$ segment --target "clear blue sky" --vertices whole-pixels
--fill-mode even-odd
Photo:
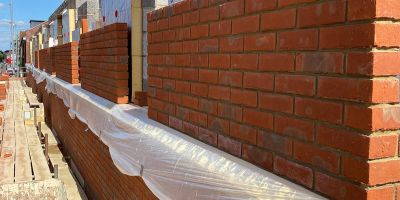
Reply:
[[[14,0],[14,20],[17,25],[16,28],[16,32],[19,33],[19,30],[24,30],[29,28],[29,20],[46,20],[63,1],[64,0]],[[0,0],[0,50],[4,50],[9,49],[10,45],[10,40],[11,36],[10,29],[10,0]]]

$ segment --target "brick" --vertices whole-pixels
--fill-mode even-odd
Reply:
[[[232,28],[231,24],[232,24],[231,20],[226,20],[224,21],[218,21],[210,24],[210,36],[215,36],[228,35],[232,33]]]
[[[207,127],[207,121],[209,118],[208,119],[207,114],[196,111],[191,110],[189,113],[189,121],[195,124],[203,127]]]
[[[182,76],[184,80],[193,81],[197,81],[199,78],[199,70],[195,68],[183,68],[182,71]]]
[[[400,45],[400,39],[397,37],[392,37],[392,36],[397,34],[400,30],[400,26],[399,24],[381,23],[376,23],[375,25],[374,23],[375,33],[375,37],[374,46],[381,47],[399,47]]]
[[[262,148],[268,149],[274,152],[281,153],[279,154],[291,155],[292,153],[292,142],[289,138],[283,137],[280,135],[267,132],[263,131],[258,131],[257,140],[257,146],[258,146]]]
[[[191,66],[193,67],[197,67],[208,68],[209,64],[209,58],[207,54],[192,54],[190,58],[191,58]]]
[[[246,88],[264,90],[271,91],[273,90],[274,78],[272,74],[262,73],[244,73],[243,82],[243,87]]]
[[[241,122],[243,117],[243,108],[240,106],[236,106],[232,104],[228,103],[218,103],[218,116],[236,121]]]
[[[217,86],[213,86],[211,85],[209,89],[209,97],[213,99],[222,100],[230,100],[230,88],[228,87]]]
[[[182,43],[183,42],[175,42],[173,43],[169,43],[169,53],[173,54],[176,53],[182,53],[183,48]]]
[[[315,92],[315,77],[303,75],[276,75],[275,80],[275,91],[279,92],[288,93],[300,94],[309,96],[313,96]]]
[[[190,39],[191,37],[191,28],[189,27],[184,28],[176,29],[176,35],[175,33],[176,39],[177,40],[183,40]]]
[[[201,82],[213,84],[217,84],[218,82],[218,71],[216,70],[208,70],[203,69],[199,70],[199,81]]]
[[[396,195],[395,194],[395,187],[389,186],[385,186],[381,187],[368,190],[367,191],[367,199],[375,200],[384,199],[394,199]]]
[[[313,141],[314,139],[314,124],[312,121],[301,119],[280,115],[275,115],[274,124],[274,131],[277,133],[293,137],[302,140],[309,141]]]
[[[208,118],[207,127],[212,131],[220,134],[229,135],[230,131],[230,128],[229,121],[224,119],[219,118],[212,116],[209,115]]]
[[[168,90],[175,90],[175,80],[164,79],[163,82],[163,89]]]
[[[305,30],[300,30],[281,32],[278,33],[278,38],[277,49],[282,50],[313,50],[317,49],[318,45],[318,31],[314,29],[303,29]],[[322,39],[319,40],[322,42]]]
[[[229,69],[230,67],[230,55],[228,54],[210,54],[209,57],[209,64],[210,68],[223,69]]]
[[[198,133],[198,129],[199,127],[190,123],[183,121],[183,123],[182,132],[192,136],[195,137],[197,137]]]
[[[394,78],[378,79],[355,79],[347,78],[325,77],[319,77],[318,82],[318,86],[317,95],[321,97],[328,98],[359,101],[362,102],[374,103],[397,102],[399,101],[399,83],[398,79]]]
[[[257,70],[258,66],[258,55],[256,54],[234,54],[232,55],[231,56],[231,68],[235,69],[250,70]]]
[[[183,14],[183,25],[188,25],[195,24],[199,22],[200,15],[200,11],[196,10],[198,11],[194,11],[187,13]]]
[[[348,182],[343,181],[339,179],[334,178],[325,174],[319,173],[321,172],[316,172],[315,175],[315,190],[324,194],[331,198],[340,199],[364,199],[366,198],[365,191],[362,189]]]
[[[199,83],[191,83],[191,87],[190,88],[191,94],[198,95],[196,96],[208,97],[208,86],[207,84]]]
[[[218,136],[217,134],[213,132],[203,128],[199,128],[198,138],[199,140],[211,145],[216,146],[217,146]]]
[[[301,53],[297,55],[296,60],[296,71],[308,72],[323,73],[331,73],[342,74],[343,72],[343,59],[344,57],[342,53],[330,52],[315,52],[317,53],[311,52],[313,53]]]
[[[256,129],[245,125],[232,122],[230,122],[230,136],[236,139],[238,139],[248,143],[253,144],[255,145],[257,140],[257,131]]]
[[[232,88],[231,91],[231,101],[232,103],[247,106],[252,107],[256,107],[257,105],[257,92],[253,91],[236,89]]]
[[[157,34],[161,34],[162,32],[162,39],[160,40],[156,40],[156,42],[160,42],[164,40],[165,41],[173,41],[176,37],[176,32],[172,30],[168,30],[158,33],[154,33]]]
[[[314,4],[309,6],[302,7],[298,9],[298,26],[300,27],[317,26],[336,23],[345,22],[345,14],[346,4],[345,0],[339,0],[337,1],[327,2],[323,2],[318,4]]]
[[[218,105],[216,102],[216,101],[205,99],[200,99],[199,102],[199,110],[203,112],[215,115],[219,114],[218,113]],[[196,88],[198,87],[200,91],[206,90],[205,89],[206,86],[207,88],[207,94],[204,95],[207,96],[208,94],[208,85],[206,84],[200,84],[202,85],[198,85],[193,88],[193,85],[192,88],[193,90],[197,90]],[[203,93],[202,91],[201,93]]]
[[[350,127],[365,130],[370,130],[374,131],[383,130],[394,130],[400,128],[400,121],[398,117],[400,116],[400,109],[397,105],[375,106],[367,107],[363,106],[351,105],[350,104],[345,106],[345,111],[344,124]],[[361,118],[359,116],[365,116]]]
[[[396,66],[400,65],[400,52],[350,52],[347,56],[347,64],[346,73],[349,74],[366,75],[370,76],[375,75],[375,76],[394,75],[400,74],[400,69]]]
[[[291,96],[275,94],[267,93],[259,93],[259,98],[258,100],[259,108],[265,109],[278,112],[291,113],[293,113],[294,98]]]
[[[317,135],[316,140],[319,144],[346,151],[358,156],[369,159],[373,159],[389,157],[395,156],[397,151],[397,145],[398,135],[369,136],[341,129],[334,128],[321,125],[317,127]]]
[[[261,18],[261,30],[265,31],[266,30],[286,29],[294,27],[296,22],[296,9],[287,9],[285,10],[281,10],[268,13],[262,15]]]
[[[259,111],[254,109],[244,108],[243,111],[243,122],[253,125],[258,127],[267,129],[272,130],[273,124],[273,115],[270,113]]]
[[[191,5],[191,9],[194,10],[208,7],[209,5],[209,0],[191,0],[190,5]]]
[[[285,176],[290,179],[306,187],[311,188],[313,183],[313,174],[311,169],[285,159],[277,156],[274,161],[274,172],[281,175]]]
[[[204,24],[206,25],[200,25],[192,26],[190,30],[191,34],[191,39],[196,39],[206,37],[209,35],[209,28],[208,24]]]
[[[251,145],[243,144],[242,147],[242,158],[252,163],[254,163],[262,168],[267,170],[272,171],[273,167],[273,156],[271,152],[261,149]]]
[[[272,9],[276,8],[276,0],[267,0],[269,1],[261,0],[246,0],[245,5],[245,12],[247,13],[251,13],[259,11],[273,10]]]
[[[274,50],[275,48],[275,34],[273,33],[264,33],[266,34],[247,35],[245,36],[244,41],[244,50],[247,51],[263,51]]]
[[[338,173],[339,171],[339,159],[340,157],[338,153],[333,152],[321,149],[313,145],[295,141],[294,144],[293,158],[302,162],[304,162],[323,169],[329,171],[333,173]]]
[[[202,40],[199,40],[199,52],[206,53],[218,52],[219,50],[219,43],[218,39],[206,39]]]
[[[352,179],[369,185],[370,186],[392,182],[398,182],[400,179],[400,174],[399,170],[400,166],[400,160],[393,160],[375,161],[371,161],[367,162],[362,160],[358,160],[347,157],[343,161],[343,174],[347,177]]]
[[[186,54],[181,54],[183,55],[176,55],[175,59],[176,63],[176,66],[190,66],[190,59],[191,59],[190,55]]]
[[[219,19],[219,7],[215,6],[213,7],[202,9],[200,11],[200,22],[205,22],[214,21]],[[211,27],[210,28],[211,30]]]
[[[224,85],[237,87],[241,87],[242,86],[243,78],[243,74],[242,72],[228,71],[219,71],[219,76],[218,81],[219,79],[219,84]]]
[[[237,156],[241,156],[241,143],[237,141],[233,140],[228,137],[226,137],[222,135],[218,135],[218,147],[223,150],[233,155]]]
[[[169,126],[173,128],[178,130],[182,130],[182,120],[180,120],[174,117],[170,116],[169,117]]]
[[[220,5],[220,18],[222,19],[232,17],[240,16],[244,14],[244,0],[237,0],[229,2]]]
[[[170,17],[169,20],[169,28],[174,28],[179,27],[183,25],[183,19],[182,15],[178,15],[176,16]]]
[[[293,71],[295,67],[295,55],[290,53],[278,53],[274,54],[270,53],[263,53],[265,54],[260,54],[259,59],[259,69],[262,71]]]
[[[198,109],[198,99],[197,97],[189,96],[184,95],[183,97],[182,95],[182,105],[186,107],[194,109]]]
[[[173,4],[172,8],[173,14],[178,14],[186,12],[191,10],[190,1],[183,1]]]
[[[182,77],[182,69],[180,68],[169,68],[168,71],[168,77],[171,78],[181,79]]]
[[[297,98],[296,96],[295,101],[295,113],[296,115],[306,117],[312,119],[330,122],[333,123],[340,124],[342,121],[342,105],[338,103],[331,102],[314,99],[302,98]],[[329,115],[325,114],[329,112]]]
[[[223,52],[242,52],[244,48],[244,40],[242,36],[228,36],[230,37],[225,37],[220,39],[219,41],[220,47],[220,51]]]
[[[374,24],[355,24],[357,25],[338,26],[334,27],[322,28],[320,30],[320,48],[326,49],[339,48],[359,48],[373,46],[375,42],[374,43],[375,38],[374,31]]]
[[[357,0],[353,0],[348,2],[348,19],[349,21],[358,20],[368,19],[385,18],[392,18],[396,19],[400,18],[400,13],[399,15],[398,11],[400,8],[400,3],[397,1],[393,0],[373,1]]]
[[[257,32],[259,31],[259,16],[257,15],[253,15],[251,16],[247,16],[235,19],[232,20],[232,34],[246,33]]]
[[[194,41],[183,41],[182,45],[182,49],[183,48],[185,52],[192,53],[197,53],[199,49],[198,42],[197,40],[192,40]]]

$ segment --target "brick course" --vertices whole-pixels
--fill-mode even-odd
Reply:
[[[400,53],[394,49],[400,47],[400,40],[395,36],[400,30],[400,25],[391,21],[400,19],[399,4],[389,0],[376,1],[346,0],[188,0],[148,13],[149,47],[148,67],[149,81],[149,117],[227,152],[284,177],[328,197],[338,199],[374,199],[383,193],[390,199],[395,199],[396,184],[400,183],[400,176],[398,172],[398,132],[400,128],[399,81],[396,77],[399,73]]]

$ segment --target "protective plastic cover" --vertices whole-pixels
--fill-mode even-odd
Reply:
[[[57,78],[49,76],[37,69],[30,67],[36,80],[42,80],[44,75],[47,82],[46,90],[58,96],[69,109],[69,113],[72,119],[76,117],[88,125],[89,129],[98,136],[108,146],[113,162],[122,173],[133,176],[141,176],[151,191],[160,199],[239,199],[322,199],[324,198],[314,193],[251,164],[198,141],[148,118],[146,109],[130,105],[118,105],[84,90],[78,85],[71,85]]]
[[[108,25],[119,22],[126,23],[127,23],[129,28],[130,28],[132,23],[131,16],[131,1],[125,0],[102,0],[101,3],[101,14],[103,19],[104,25]]]

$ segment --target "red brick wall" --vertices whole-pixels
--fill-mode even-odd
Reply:
[[[42,70],[46,68],[44,67],[47,66],[47,58],[48,60],[47,50],[45,49],[40,49],[42,50],[38,50],[38,60],[40,61],[38,67],[38,68]]]
[[[35,51],[34,54],[35,58],[34,62],[34,66],[37,68],[40,68],[39,51]]]
[[[400,46],[400,25],[390,20],[400,18],[400,2],[388,0],[329,0],[325,1],[305,0],[187,0],[148,14],[149,51],[149,117],[216,147],[331,198],[344,199],[373,199],[384,192],[390,200],[395,198],[396,184],[400,182],[400,160],[398,156],[398,131],[400,127],[399,80],[394,77],[400,72],[400,53],[394,49]]]
[[[47,56],[45,68],[47,73],[55,76],[56,72],[55,66],[56,68],[55,61],[56,63],[55,56],[55,47],[51,47],[44,50],[48,51],[46,53]]]
[[[67,82],[74,84],[78,84],[79,82],[79,54],[78,50],[79,44],[78,42],[73,42],[69,43],[54,47],[54,57],[55,61],[54,62],[56,71],[56,75],[57,77],[62,79]]]
[[[128,29],[126,24],[116,23],[81,35],[80,46],[80,60],[82,88],[107,99],[116,103],[128,103],[129,85],[128,81],[129,77],[128,64],[129,66],[128,39]]]
[[[71,119],[68,113],[68,109],[64,104],[62,100],[52,94],[48,94],[42,86],[30,82],[37,90],[38,95],[42,96],[45,110],[46,122],[56,131],[63,146],[63,150],[73,161],[84,180],[85,184],[84,191],[90,199],[102,199],[106,200],[113,199],[157,199],[147,187],[141,178],[124,175],[116,168],[109,153],[108,147],[101,142],[97,136],[88,129],[87,125],[76,119]],[[29,80],[33,80],[30,75]]]

